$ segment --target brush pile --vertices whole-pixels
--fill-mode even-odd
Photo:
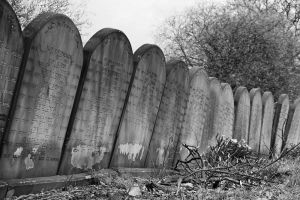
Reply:
[[[249,187],[261,185],[268,182],[272,182],[272,178],[274,174],[272,174],[272,167],[276,162],[276,160],[269,160],[267,156],[263,156],[258,154],[249,147],[244,140],[238,142],[237,140],[217,136],[215,145],[210,147],[204,154],[200,154],[198,148],[184,144],[182,145],[188,152],[186,159],[177,161],[175,169],[180,172],[183,181],[188,181],[198,185],[202,185],[206,188],[213,188],[222,187],[229,188],[239,186]]]

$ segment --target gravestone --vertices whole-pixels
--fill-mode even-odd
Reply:
[[[248,92],[246,88],[241,86],[236,89],[234,96],[235,108],[235,114],[234,133],[233,138],[239,140],[243,140],[246,142],[248,138],[249,129],[250,109],[250,97]]]
[[[222,92],[221,99],[221,112],[218,118],[219,120],[219,122],[220,136],[224,136],[227,138],[232,138],[233,134],[234,113],[234,102],[233,93],[231,87],[228,83],[221,83]]]
[[[216,137],[222,135],[222,127],[221,120],[222,116],[221,105],[221,100],[222,92],[221,85],[218,79],[214,77],[210,77],[209,80],[210,81],[209,90],[210,95],[209,108],[208,129],[208,130],[207,134],[203,134],[202,137],[202,146],[214,146],[216,143]]]
[[[286,131],[287,135],[286,142],[284,147],[289,148],[294,145],[298,144],[300,141],[300,98],[299,98],[295,100],[294,103],[291,107],[288,114],[288,118],[285,131]]]
[[[11,7],[7,2],[2,0],[0,3],[0,142],[5,131],[4,130],[7,119],[13,95],[15,86],[17,81],[19,70],[24,49],[23,44],[23,38],[20,26],[16,15]],[[1,142],[0,147],[1,149]]]
[[[114,141],[120,119],[133,70],[133,55],[130,43],[125,34],[118,30],[106,28],[99,31],[88,41],[84,48],[84,53],[85,57],[84,68],[85,74],[81,78],[80,84],[83,84],[82,93],[78,92],[77,95],[80,100],[74,108],[76,113],[72,115],[69,125],[68,137],[60,169],[60,174],[66,174],[77,173],[91,169],[108,168],[109,161],[112,153]]]
[[[252,88],[250,92],[250,103],[251,101],[250,115],[249,132],[248,139],[248,143],[251,148],[257,152],[259,152],[259,148],[260,144],[259,140],[261,133],[262,110],[262,101],[261,92],[259,88]]]
[[[272,131],[274,112],[274,100],[273,96],[271,92],[265,92],[263,93],[262,102],[262,107],[263,105],[262,113],[263,117],[262,118],[261,132],[260,141],[260,150],[259,152],[266,155],[269,155],[271,148],[271,143]]]
[[[272,136],[271,147],[273,155],[279,155],[281,151],[283,143],[284,136],[285,130],[286,125],[288,116],[289,108],[289,98],[287,94],[281,94],[279,97],[278,101],[275,105],[274,121],[273,122]]]
[[[15,110],[12,114],[12,120],[9,126],[9,131],[5,137],[1,160],[0,161],[0,178],[20,178],[46,176],[50,176],[56,174],[66,131],[81,71],[83,56],[83,49],[80,35],[75,25],[70,19],[63,15],[48,13],[44,13],[35,18],[25,29],[23,33],[25,40],[25,44],[24,61],[20,73],[20,85],[17,85],[18,92],[15,104]]]
[[[209,82],[208,77],[206,73],[203,69],[197,67],[193,67],[189,72],[189,78],[190,82],[189,85],[190,91],[189,93],[187,107],[183,125],[182,133],[177,147],[179,152],[175,160],[179,159],[184,160],[188,154],[188,151],[181,145],[183,144],[192,145],[190,146],[200,147],[199,151],[203,151],[207,148],[201,146],[202,136],[203,134],[207,134],[208,130],[206,125],[209,112]]]
[[[145,166],[150,168],[157,167],[172,167],[175,155],[176,155],[176,149],[179,137],[182,130],[182,125],[187,104],[187,100],[189,92],[189,72],[187,67],[185,63],[181,61],[171,61],[166,64],[167,77],[162,99],[159,109],[152,138],[150,144]]]
[[[121,121],[119,131],[117,135],[117,139],[112,158],[110,163],[110,167],[144,167],[146,156],[148,149],[155,122],[161,99],[166,79],[165,60],[163,53],[160,48],[154,45],[147,44],[140,47],[134,54],[134,60],[136,71],[123,119]]]

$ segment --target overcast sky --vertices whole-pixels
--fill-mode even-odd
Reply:
[[[180,13],[189,7],[197,4],[197,2],[201,3],[214,2],[224,2],[224,0],[216,0],[212,1],[204,0],[86,0],[87,4],[86,10],[87,12],[87,16],[91,22],[91,26],[84,28],[83,32],[88,33],[82,37],[84,42],[85,42],[95,33],[101,29],[108,27],[118,29],[124,32],[130,40],[132,47],[134,51],[143,44],[148,43],[154,43],[154,34],[165,19],[170,16]]]

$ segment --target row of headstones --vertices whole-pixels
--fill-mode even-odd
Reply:
[[[296,143],[300,118],[297,103],[290,109],[289,120],[286,121],[289,108],[289,101],[287,95],[282,95],[274,108],[274,101],[271,93],[265,92],[262,97],[259,89],[252,89],[249,94],[246,88],[241,87],[236,90],[234,97],[230,85],[221,83],[215,78],[209,78],[204,70],[199,68],[188,69],[184,63],[179,61],[171,61],[166,64],[164,56],[160,48],[154,45],[143,45],[133,54],[129,40],[120,30],[104,29],[96,33],[83,48],[79,32],[71,20],[65,16],[49,13],[38,16],[22,32],[15,14],[9,5],[4,0],[0,0],[0,113],[1,140],[0,179],[46,176],[58,174],[71,174],[93,169],[112,167],[149,167],[172,166],[177,158],[185,158],[186,154],[180,143],[198,146],[202,152],[215,142],[216,134],[246,140],[252,148],[267,154],[274,146],[280,149],[283,138],[281,133],[285,123],[290,143]]]

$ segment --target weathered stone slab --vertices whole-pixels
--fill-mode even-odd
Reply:
[[[210,84],[209,85],[209,91],[210,95],[209,108],[208,128],[208,132],[205,132],[208,134],[203,134],[202,137],[202,145],[200,146],[212,146],[216,144],[216,139],[217,135],[221,137],[222,131],[221,122],[220,118],[222,117],[221,110],[221,102],[222,92],[221,85],[218,79],[214,77],[210,77],[209,80]]]
[[[18,75],[22,57],[24,49],[23,44],[23,38],[20,26],[16,15],[9,4],[4,0],[0,2],[0,142],[4,132],[4,130],[12,99]]]
[[[220,127],[219,128],[220,132],[219,134],[220,136],[224,136],[228,138],[232,138],[233,134],[234,113],[234,102],[233,93],[231,87],[228,83],[221,83],[222,92],[221,99],[221,109],[220,113],[218,117],[219,121],[218,123]]]
[[[25,40],[24,62],[21,63],[24,69],[20,75],[21,80],[18,90],[18,97],[15,106],[15,111],[12,115],[12,120],[9,126],[9,131],[5,137],[2,155],[0,162],[0,178],[20,178],[55,175],[57,171],[63,143],[81,71],[83,56],[83,49],[80,35],[75,25],[70,19],[63,15],[48,13],[44,13],[32,21],[25,29],[23,33]]]
[[[266,155],[269,155],[271,148],[271,143],[272,131],[274,112],[274,100],[273,96],[271,92],[265,92],[263,93],[262,102],[262,107],[263,105],[262,113],[263,117],[262,118],[261,132],[260,141],[260,150],[259,152]]]
[[[288,118],[286,126],[287,126],[286,129],[287,137],[286,142],[284,147],[286,147],[288,148],[299,143],[300,141],[300,98],[299,98],[295,100],[294,103],[291,107],[288,114]]]
[[[111,167],[144,167],[146,157],[155,122],[161,99],[166,78],[165,61],[164,55],[160,48],[154,45],[147,44],[140,47],[134,54],[134,60],[136,71],[126,109],[120,127],[110,166]]]
[[[256,151],[259,152],[259,148],[260,144],[259,140],[261,133],[262,110],[262,101],[261,92],[259,88],[254,88],[250,90],[250,100],[251,104],[250,115],[249,132],[248,139],[248,143],[251,148]]]
[[[177,155],[175,160],[179,159],[184,160],[188,154],[188,151],[181,145],[183,144],[192,145],[190,146],[200,147],[201,151],[205,150],[207,146],[203,147],[201,146],[202,136],[203,134],[207,134],[208,130],[206,125],[209,112],[209,82],[208,77],[206,73],[203,69],[197,67],[193,67],[195,68],[190,69],[189,74],[190,84],[189,82],[190,92],[188,99],[187,107],[183,125],[182,133],[179,141],[178,146],[179,155]]]
[[[246,141],[248,140],[249,129],[250,109],[250,97],[248,92],[246,88],[241,86],[236,89],[234,97],[235,105],[235,114],[234,133],[233,138],[237,139],[238,140],[242,140],[242,139]]]
[[[92,169],[108,168],[110,159],[113,149],[113,145],[120,119],[133,70],[133,55],[130,43],[125,34],[120,31],[113,29],[102,29],[93,36],[87,43],[84,48],[85,61],[84,67],[85,75],[80,77],[83,85],[82,94],[80,95],[81,92],[77,92],[78,99],[80,98],[79,104],[74,107],[76,113],[74,113],[69,124],[69,129],[67,142],[60,168],[60,174],[68,174],[81,172]]]
[[[182,130],[183,121],[185,112],[187,105],[187,100],[189,92],[189,72],[187,67],[185,63],[181,61],[169,61],[166,66],[167,75],[166,84],[164,90],[157,117],[154,130],[150,144],[149,149],[147,156],[146,163],[146,167],[172,167],[176,153],[176,149],[179,137]]]
[[[275,105],[275,110],[273,123],[271,147],[273,156],[274,155],[279,155],[282,149],[284,136],[285,134],[285,129],[287,122],[288,115],[289,109],[289,98],[287,94],[281,94],[279,98],[277,103]]]

